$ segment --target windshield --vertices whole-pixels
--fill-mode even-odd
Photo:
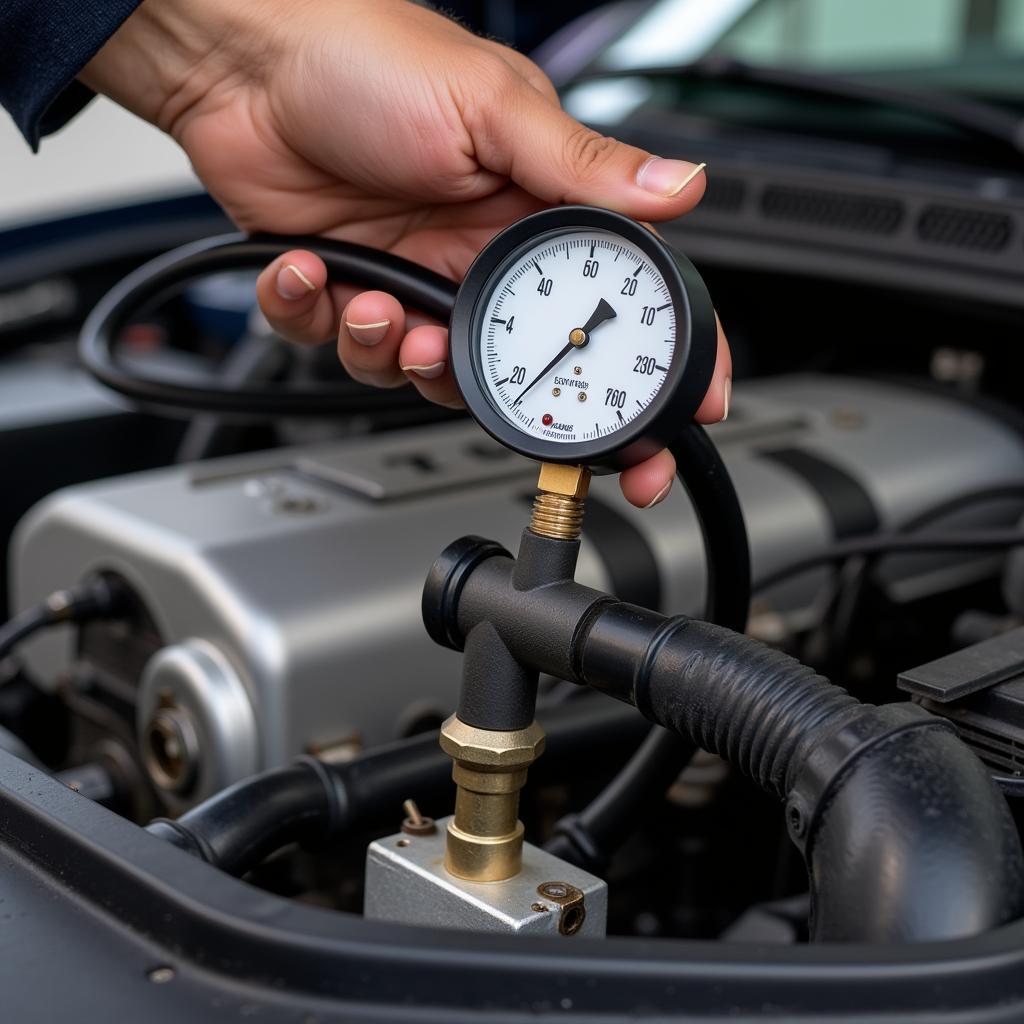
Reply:
[[[1019,165],[1023,133],[1018,122],[1024,107],[1024,0],[662,0],[645,5],[625,30],[593,54],[585,68],[562,90],[565,109],[581,120],[613,130],[620,124],[658,121],[663,132],[674,117],[675,131],[696,130],[697,122],[817,140],[831,139],[857,146],[880,146],[906,156],[967,166]]]
[[[709,55],[725,55],[759,65],[846,75],[884,75],[886,79],[1012,101],[1024,99],[1024,0],[664,0],[651,6],[624,35],[605,48],[592,67],[613,70],[685,64]]]

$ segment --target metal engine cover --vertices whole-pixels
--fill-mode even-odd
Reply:
[[[492,537],[514,550],[527,517],[537,467],[500,448],[469,422],[174,467],[68,488],[42,501],[21,522],[12,545],[12,607],[21,609],[97,570],[117,571],[137,589],[165,645],[182,645],[183,657],[165,657],[158,678],[179,662],[195,674],[197,645],[217,660],[221,690],[245,694],[253,713],[211,708],[210,736],[222,736],[224,721],[241,722],[255,734],[232,740],[241,755],[219,761],[253,770],[285,763],[298,753],[350,743],[372,745],[400,736],[430,716],[445,717],[456,702],[460,656],[431,644],[420,621],[420,594],[429,565],[452,540],[469,533]],[[740,494],[750,534],[755,579],[853,533],[892,528],[951,498],[1024,479],[1024,440],[1008,426],[968,405],[908,388],[841,377],[801,376],[740,383],[729,422],[711,428]],[[578,574],[582,582],[667,611],[700,613],[704,570],[700,534],[681,487],[663,504],[641,513],[627,505],[611,477],[595,479]],[[961,554],[889,558],[882,571],[894,600],[909,599],[999,571],[998,556]],[[25,664],[34,677],[53,686],[76,658],[75,635],[64,627],[25,644]],[[828,570],[812,572],[764,594],[758,606],[799,619]],[[1001,501],[960,513],[948,523],[1003,524],[1016,521],[1022,502]],[[190,676],[180,687],[202,698],[203,684]],[[234,781],[222,773],[202,789]]]

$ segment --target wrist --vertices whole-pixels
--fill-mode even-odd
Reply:
[[[89,88],[101,93],[169,133],[186,112],[244,69],[247,75],[256,73],[263,62],[271,59],[270,39],[264,38],[260,45],[253,45],[260,35],[259,3],[230,0],[145,0],[77,76]]]

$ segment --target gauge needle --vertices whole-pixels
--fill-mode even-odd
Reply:
[[[601,298],[594,311],[584,325],[570,332],[569,341],[547,365],[524,389],[516,399],[513,405],[518,405],[526,394],[556,366],[572,349],[583,347],[589,342],[591,333],[602,323],[617,316],[616,312],[606,300]]]

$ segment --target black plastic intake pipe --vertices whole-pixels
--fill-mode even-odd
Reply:
[[[423,600],[433,635],[456,638],[487,621],[522,665],[583,683],[637,707],[646,718],[725,758],[786,803],[786,823],[808,866],[812,896],[811,934],[816,941],[902,942],[947,939],[976,934],[1018,917],[1024,910],[1024,857],[1008,807],[983,765],[957,738],[949,724],[910,704],[867,706],[789,656],[725,628],[682,617],[671,618],[624,603],[571,581],[523,591],[513,584],[514,561],[491,546],[481,561],[482,543],[468,538],[452,546],[435,564]],[[523,549],[532,558],[532,542]]]
[[[951,938],[980,933],[1021,915],[1024,877],[1020,844],[1008,807],[983,766],[946,723],[907,703],[876,707],[863,704],[795,660],[756,641],[706,623],[682,619],[642,623],[635,610],[619,606],[595,621],[581,647],[581,673],[588,682],[636,705],[647,716],[733,762],[769,792],[785,799],[789,833],[805,853],[812,895],[811,933],[815,940],[889,942]],[[630,676],[623,673],[624,634],[633,638]]]

